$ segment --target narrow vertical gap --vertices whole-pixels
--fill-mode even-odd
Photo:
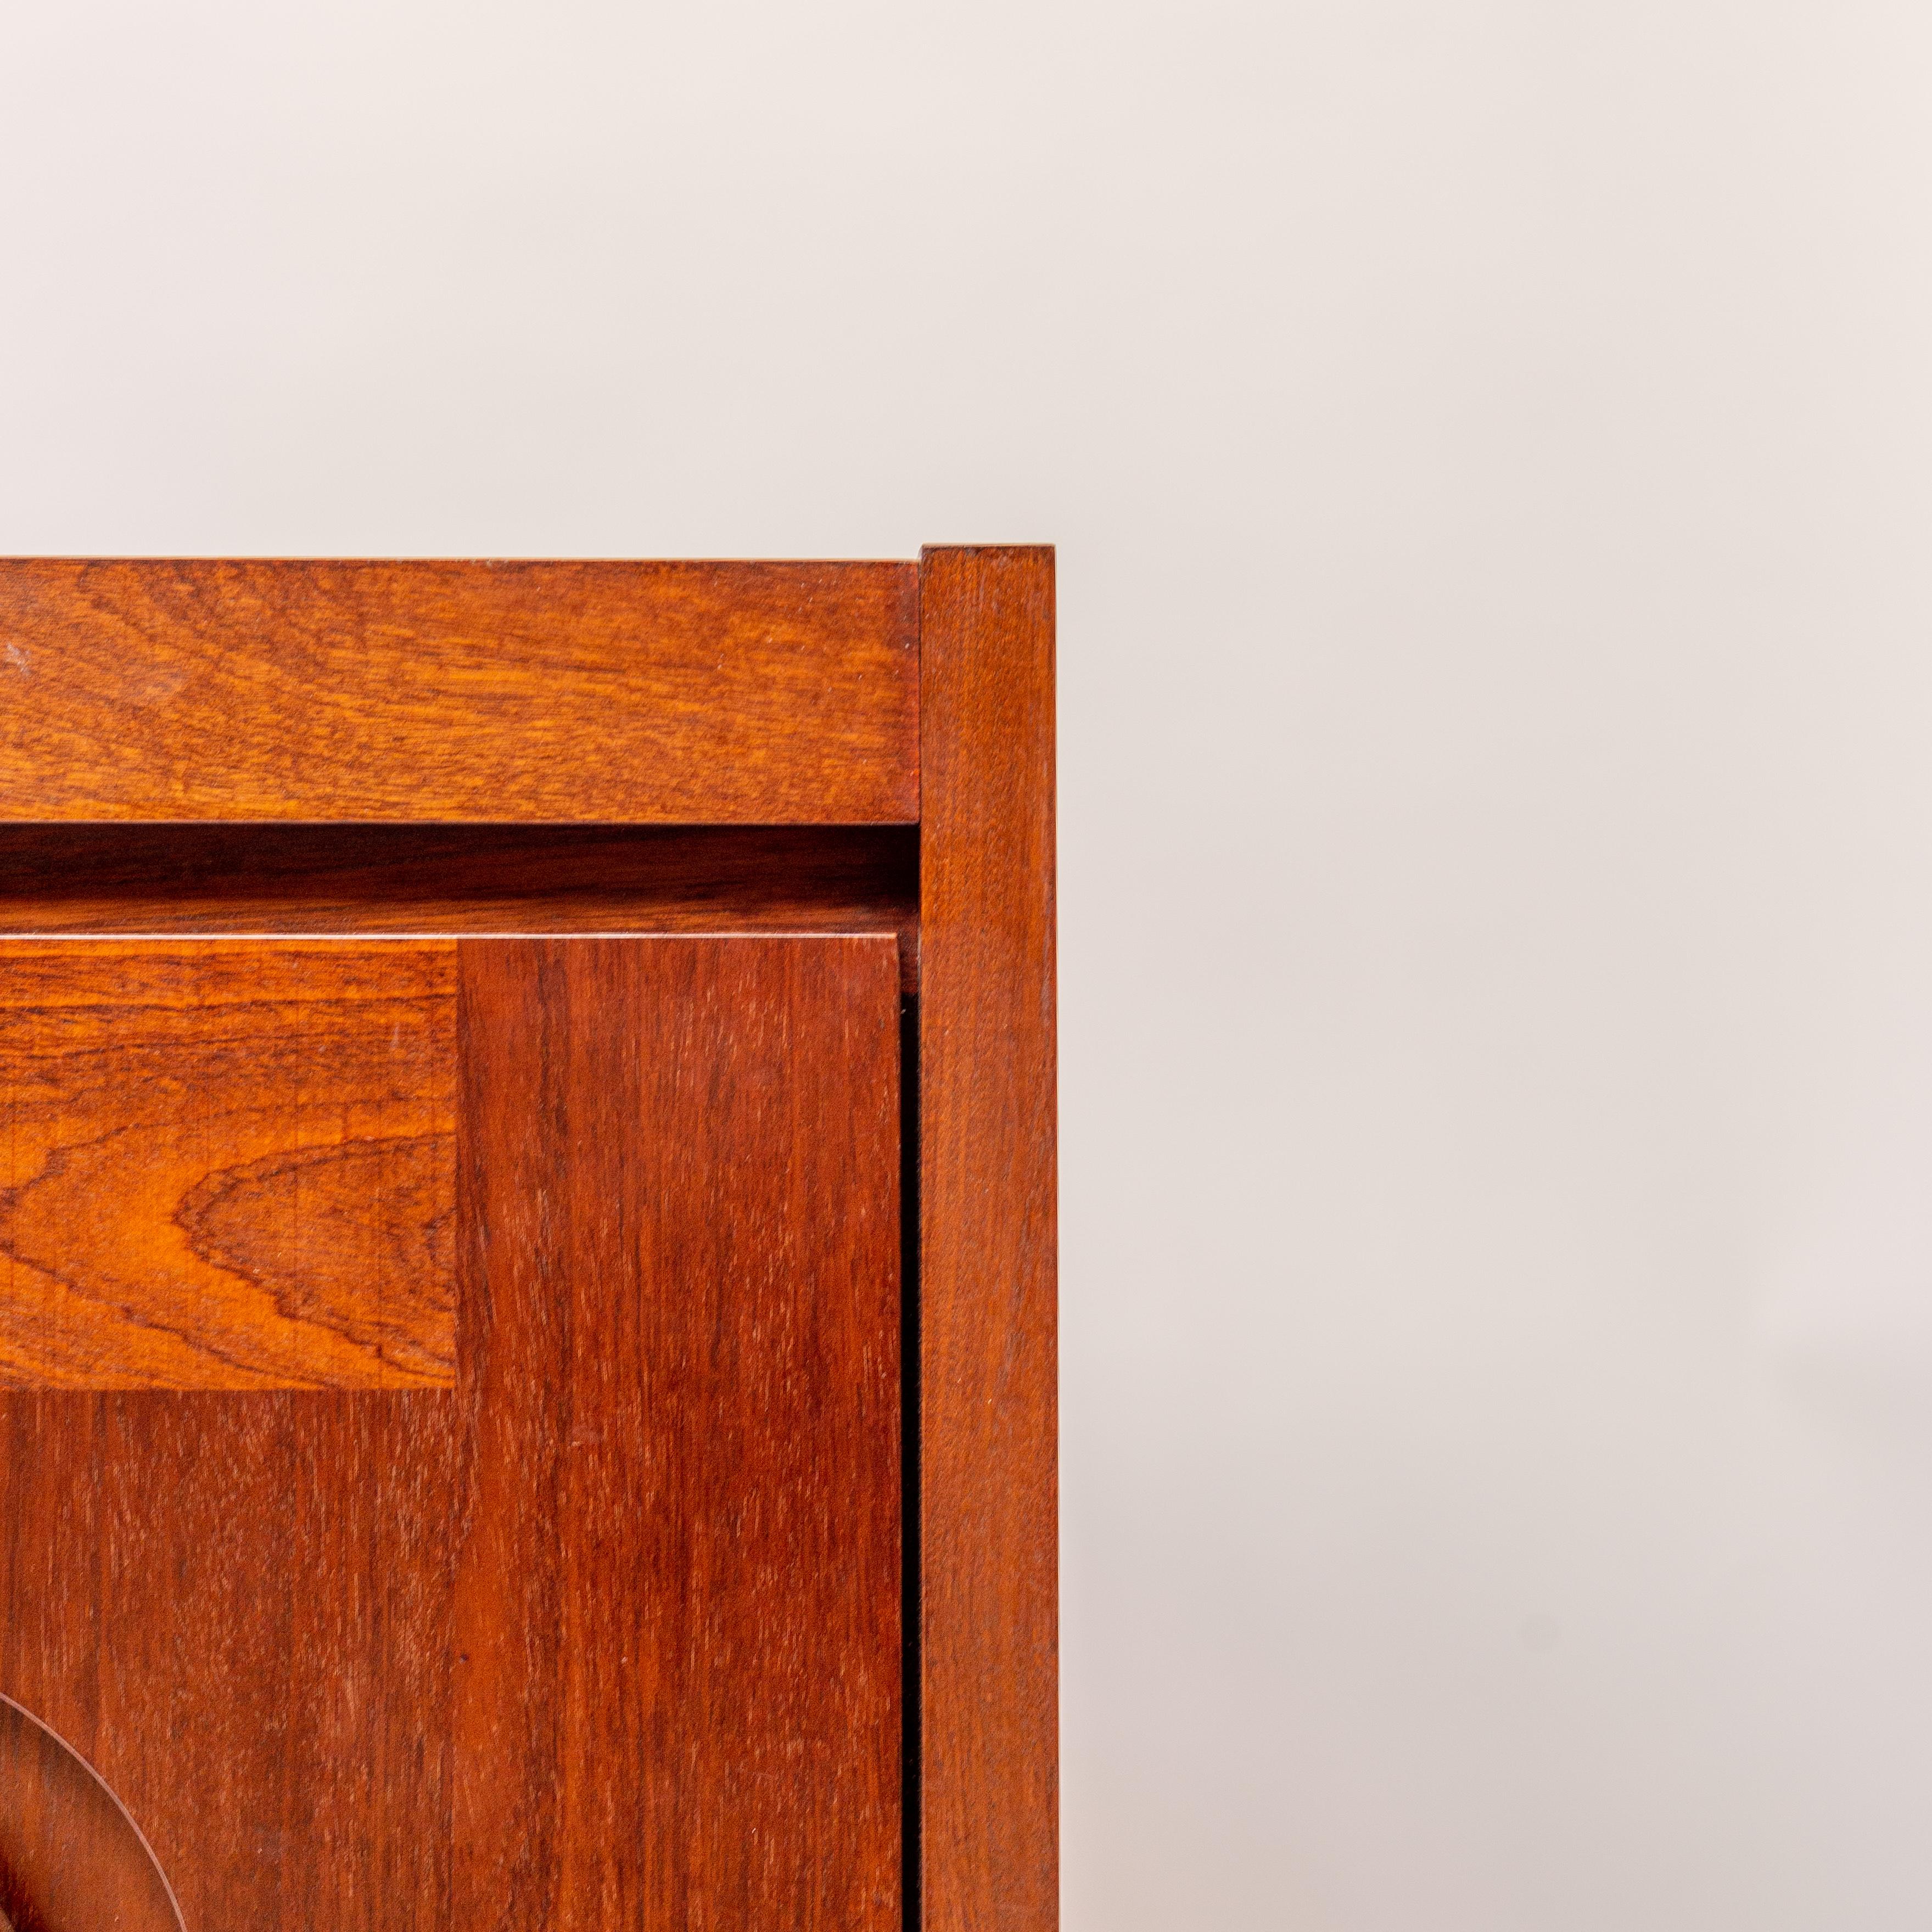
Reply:
[[[922,1923],[921,1898],[922,1831],[920,1427],[919,1009],[916,997],[902,999],[901,1022],[901,1274],[902,1625],[902,1799],[904,1926],[906,1932],[919,1932]]]

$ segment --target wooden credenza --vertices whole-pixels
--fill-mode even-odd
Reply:
[[[1056,1918],[1052,554],[960,548],[902,564],[0,561],[0,1909],[18,1932],[511,1932],[670,1928],[754,1932],[1043,1932]]]

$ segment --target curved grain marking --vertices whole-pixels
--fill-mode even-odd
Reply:
[[[178,1903],[153,1850],[125,1806],[87,1760],[26,1708],[0,1693],[0,1922],[20,1932],[186,1932]]]
[[[201,1261],[244,1282],[268,1300],[283,1321],[326,1331],[381,1358],[398,1384],[448,1385],[454,1377],[454,1136],[416,1135],[293,1148],[210,1173],[184,1196],[173,1217]],[[302,1228],[300,1240],[289,1239],[291,1226]]]
[[[448,941],[0,940],[0,1386],[112,1389],[400,1388],[453,1385],[454,1301],[448,1221],[454,1210],[454,949]]]

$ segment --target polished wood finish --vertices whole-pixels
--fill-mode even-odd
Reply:
[[[22,1120],[0,1216],[0,1686],[52,1722],[129,1802],[200,1932],[514,1932],[620,1925],[1046,1932],[1057,1918],[1052,557],[1048,550],[930,550],[919,566],[0,562],[0,1093]],[[358,984],[408,957],[436,982],[388,1036],[290,940],[328,935]],[[453,1333],[412,1321],[402,1358],[370,1283],[401,1246],[425,1307],[454,1269]],[[277,995],[194,1005],[186,959],[278,977]],[[373,1136],[356,1111],[400,1098],[430,1124]],[[0,1792],[0,1932],[36,1923],[13,1892]],[[351,1172],[370,1139],[416,1150],[381,1175]],[[302,1073],[303,1028],[326,1009],[326,1067]],[[347,1110],[332,1149],[314,1100]]]
[[[916,572],[907,564],[41,560],[0,560],[0,815],[17,820],[311,820],[830,824],[908,822],[917,815]]]
[[[450,1932],[448,1692],[452,1527],[458,1520],[454,1394],[446,1390],[79,1393],[10,1391],[0,1397],[0,1682],[86,1756],[141,1824],[194,1932]],[[55,1897],[64,1901],[95,1876],[77,1869]]]
[[[450,941],[0,940],[0,1385],[98,1389],[374,1388],[452,1385],[454,1376],[454,949]]]
[[[915,827],[607,827],[504,826],[0,825],[0,933],[826,932],[892,933],[898,938],[904,989],[916,990],[917,834]]]
[[[113,1793],[73,1749],[20,1706],[0,1696],[0,1932],[183,1932],[176,1901],[142,1835]]]
[[[454,1389],[0,1393],[0,1683],[82,1750],[143,1825],[194,1927],[288,1932],[597,1932],[610,1925],[675,1924],[698,1932],[884,1932],[899,1924],[898,974],[890,937],[464,939],[455,943],[458,1349]],[[327,946],[264,941],[268,980]],[[86,970],[84,944],[40,942],[43,956]],[[340,941],[344,953],[420,953],[408,942]]]
[[[1054,904],[1054,562],[1050,549],[928,549],[922,569],[921,986],[920,1012],[922,1853],[920,1881],[924,1925],[933,1932],[1046,1932],[1058,1916],[1055,1038]]]
[[[463,944],[464,1357],[477,1508],[458,1565],[455,1924],[469,1932],[659,1925],[715,1932],[885,1932],[899,1925],[898,1709],[900,1696],[897,974],[890,940],[466,942]]]

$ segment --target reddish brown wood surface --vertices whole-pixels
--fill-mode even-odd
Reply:
[[[96,1767],[146,1832],[195,1932],[446,1932],[450,1858],[447,1700],[455,1396],[449,1392],[14,1393],[0,1401],[0,1688],[50,1723]],[[94,1874],[68,1875],[76,1893]]]
[[[890,937],[467,940],[458,942],[458,1384],[453,1390],[0,1390],[0,1682],[84,1753],[141,1822],[196,1932],[589,1932],[614,1925],[880,1932],[898,1923],[899,1631],[897,970]],[[87,949],[41,941],[50,962]],[[263,943],[284,958],[324,949]]]
[[[916,573],[905,564],[365,562],[0,560],[0,820],[316,820],[826,824],[908,821],[917,815]]]
[[[456,1923],[469,1932],[659,1925],[715,1932],[883,1932],[900,1922],[897,983],[890,941],[858,939],[748,942],[572,940],[463,944],[464,1398],[475,1409],[472,1486],[479,1502],[458,1570]]]
[[[137,1826],[95,1772],[67,1744],[19,1706],[0,1696],[0,1932],[182,1932],[178,1910],[168,1885]]]
[[[920,986],[920,1855],[923,1922],[949,1932],[1042,1932],[1056,1918],[1052,560],[1047,550],[977,549],[894,566],[1,562],[0,933],[443,934],[457,949],[460,1051],[458,1174],[456,1388],[226,1390],[154,1365],[154,1268],[128,1272],[137,1295],[94,1294],[85,1348],[47,1342],[50,1289],[13,1298],[39,1382],[109,1380],[99,1329],[138,1330],[153,1388],[0,1391],[0,1678],[98,1762],[172,1860],[196,1932],[631,1923],[874,1928],[898,1912],[896,1348],[893,1132],[870,1111],[892,1069],[894,966]],[[52,1071],[17,1083],[40,1137],[8,1179],[7,1238],[16,1282],[108,1266],[134,1225],[259,1293],[339,1309],[347,1272],[316,1268],[300,1134],[208,1146],[199,1194],[183,1122],[148,1134],[181,1192],[158,1234],[117,1169],[85,1192],[64,1177],[121,1130],[60,1139],[52,1124],[106,1107],[107,1021],[96,1016],[50,1054],[0,1040],[0,1059]],[[325,1233],[398,1189],[336,1172]],[[131,1094],[180,1042],[130,1048],[116,1079]],[[232,1065],[287,1038],[262,1015]],[[583,937],[732,931],[758,940]],[[196,1318],[235,1325],[207,1294]]]
[[[958,549],[926,551],[922,574],[922,963],[920,1014],[922,1844],[921,1892],[925,1925],[934,1932],[1042,1932],[1057,1923],[1056,1222],[1053,760],[1054,571],[1048,549]]]
[[[446,1386],[454,1381],[454,947],[446,941],[0,940],[0,1384],[92,1389]]]
[[[898,935],[906,990],[915,989],[918,837],[915,827],[652,827],[235,825],[0,825],[0,932],[876,932]]]

